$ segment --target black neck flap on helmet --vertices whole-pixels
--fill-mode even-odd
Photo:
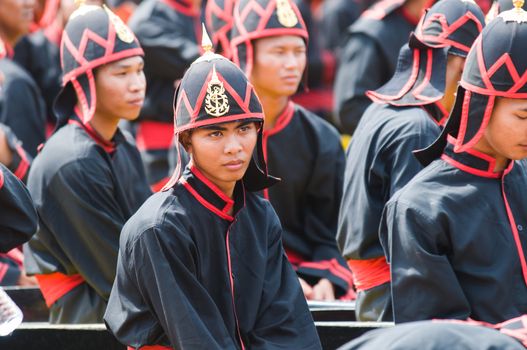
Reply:
[[[266,37],[288,35],[299,36],[303,38],[307,46],[308,36],[307,29],[299,10],[292,0],[239,0],[234,7],[234,23],[231,34],[231,42],[232,60],[250,77],[252,70],[254,59],[254,40]],[[305,82],[305,72],[303,81]]]
[[[79,103],[82,113],[81,118],[83,123],[89,122],[94,115],[96,104],[96,95],[94,75],[94,69],[100,66],[129,57],[145,55],[133,33],[118,16],[111,12],[109,8],[104,5],[100,7],[95,5],[82,5],[72,13],[63,32],[60,50],[63,75],[63,88],[55,100],[54,109],[58,119],[57,129],[64,125],[71,116],[75,105]]]
[[[224,57],[212,52],[212,43],[203,27],[203,48],[205,53],[192,64],[183,77],[175,93],[174,106],[174,130],[176,142],[179,143],[181,132],[201,127],[231,122],[246,121],[252,121],[260,123],[255,151],[243,179],[244,187],[249,191],[259,191],[269,187],[280,180],[268,174],[263,152],[263,128],[264,116],[262,107],[253,87],[242,70]],[[174,186],[179,179],[182,171],[179,150],[177,146],[178,160],[173,176],[162,190],[166,190]]]
[[[205,9],[205,19],[207,28],[212,34],[212,42],[217,52],[226,57],[227,58],[231,58],[230,39],[231,31],[233,24],[233,15],[235,0],[208,0]]]
[[[366,95],[375,102],[386,103],[397,106],[422,106],[436,103],[444,96],[446,80],[447,55],[452,54],[466,58],[472,44],[484,27],[484,16],[478,5],[471,0],[443,0],[438,2],[424,13],[414,33],[410,35],[409,42],[401,48],[395,73],[391,80],[376,91],[368,91]]]
[[[496,97],[527,99],[527,60],[525,60],[525,51],[527,39],[527,12],[521,8],[523,1],[515,1],[516,8],[503,12],[487,25],[475,42],[468,55],[453,109],[442,133],[434,143],[425,149],[413,152],[422,164],[426,165],[441,155],[446,144],[448,135],[454,138],[454,152],[459,153],[469,150],[481,139],[491,117]]]

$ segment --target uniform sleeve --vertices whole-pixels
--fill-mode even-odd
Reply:
[[[45,110],[44,103],[37,89],[36,85],[28,82],[21,78],[13,80],[4,90],[5,94],[0,118],[0,122],[8,125],[16,136],[22,143],[23,148],[33,157],[37,155],[37,149],[40,144],[45,141]]]
[[[281,228],[276,218],[276,224],[271,232],[268,250],[268,254],[264,286],[256,324],[253,331],[249,336],[249,341],[246,348],[253,349],[321,349],[321,347],[313,321],[296,275],[288,261],[283,248],[281,237]]]
[[[132,244],[121,250],[115,283],[104,319],[112,331],[120,341],[133,347],[152,345],[158,341],[151,329],[161,326],[171,346],[176,349],[237,349],[225,326],[219,310],[212,299],[197,278],[197,253],[196,248],[191,240],[178,233],[179,227],[173,227],[170,242],[161,241],[155,228],[148,229]]]
[[[467,319],[470,314],[470,306],[458,281],[449,259],[449,239],[439,224],[437,218],[432,219],[413,206],[396,200],[390,200],[385,208],[381,221],[379,232],[381,243],[390,265],[392,284],[392,295],[394,319],[396,323],[438,318]]]
[[[0,252],[6,252],[30,239],[37,229],[38,217],[29,193],[22,182],[18,179],[6,168],[0,163]]]
[[[338,212],[342,194],[345,159],[344,153],[337,136],[328,133],[318,145],[319,151],[307,189],[306,196],[306,205],[304,233],[313,248],[312,261],[300,264],[297,271],[299,275],[304,276],[313,281],[323,278],[329,279],[337,289],[335,294],[339,295],[346,294],[352,283],[352,276],[337,246],[336,239]]]
[[[335,98],[334,107],[337,120],[342,132],[352,135],[359,121],[367,107],[371,104],[371,100],[365,95],[365,91],[377,89],[385,83],[387,74],[385,64],[385,60],[382,52],[377,46],[375,42],[367,36],[359,34],[354,34],[349,40],[342,51],[338,69],[334,88]]]
[[[390,183],[389,194],[390,199],[394,194],[396,192],[407,184],[423,167],[413,154],[412,151],[426,147],[434,141],[433,137],[429,140],[423,140],[422,135],[411,135],[401,138],[397,138],[386,150],[386,154],[389,159],[389,173],[388,177]]]
[[[118,181],[107,167],[99,161],[87,158],[68,164],[59,170],[50,183],[43,197],[44,201],[38,209],[43,223],[54,234],[68,260],[63,266],[70,266],[70,261],[76,271],[66,271],[67,274],[79,273],[86,281],[104,300],[108,299],[115,275],[115,268],[117,258],[119,235],[122,228],[127,219],[115,197],[115,186],[114,181]],[[38,234],[34,237],[38,242],[32,240],[29,245],[31,249],[38,249],[39,245],[46,242]]]
[[[32,161],[32,157],[24,150],[21,143],[16,136],[9,127],[5,125],[0,123],[0,128],[4,132],[7,142],[8,146],[11,151],[12,155],[12,159],[11,163],[7,165],[9,170],[18,178],[25,183],[27,182],[27,178]]]
[[[21,272],[21,267],[6,254],[0,254],[0,286],[13,286],[17,285]]]

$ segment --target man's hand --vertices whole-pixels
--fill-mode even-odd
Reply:
[[[313,289],[306,281],[299,277],[299,279],[298,277],[304,295],[307,300],[311,300],[312,298],[313,293]]]
[[[312,288],[312,300],[325,301],[334,301],[335,299],[334,289],[333,285],[328,279],[324,278],[323,278],[314,286]]]

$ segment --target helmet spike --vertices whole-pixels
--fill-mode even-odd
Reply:
[[[212,42],[208,34],[205,26],[203,22],[202,25],[202,42],[201,44],[203,49],[205,53],[211,52],[213,47]]]

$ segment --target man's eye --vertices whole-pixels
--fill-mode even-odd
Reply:
[[[211,132],[209,135],[209,136],[214,137],[219,137],[221,136],[221,132],[219,131],[213,131],[215,132]]]

